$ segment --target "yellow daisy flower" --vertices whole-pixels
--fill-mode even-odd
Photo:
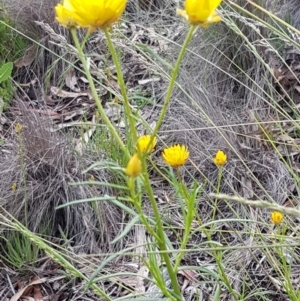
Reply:
[[[66,27],[70,27],[75,26],[82,28],[88,28],[90,33],[99,28],[103,29],[107,27],[118,21],[124,10],[128,0],[64,0],[59,4],[55,8],[56,16],[56,20],[62,25]]]
[[[186,21],[194,25],[197,25],[206,28],[212,23],[221,22],[221,17],[214,11],[220,4],[222,0],[185,0],[185,10],[177,9],[177,13],[187,20]]]
[[[142,169],[142,165],[137,153],[135,153],[130,159],[125,170],[125,172],[128,176],[132,177],[136,177],[140,174]]]
[[[149,135],[145,135],[140,137],[139,138],[137,142],[137,148],[141,150],[140,151],[144,153],[147,149],[149,145],[151,136]],[[148,150],[149,153],[153,152],[157,142],[157,140],[155,136]]]
[[[283,214],[282,213],[277,211],[273,211],[272,213],[271,211],[271,218],[270,218],[272,223],[276,224],[274,225],[278,225],[282,222],[283,218]]]
[[[219,167],[220,167],[226,164],[227,160],[227,156],[222,150],[218,150],[218,151],[213,159],[213,162]]]
[[[175,145],[168,148],[165,148],[162,153],[162,156],[166,164],[167,164],[175,168],[177,168],[184,165],[186,162],[189,156],[189,152],[186,146],[184,145]]]

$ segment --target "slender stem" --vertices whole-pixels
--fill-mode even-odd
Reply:
[[[107,41],[109,50],[112,56],[113,61],[116,68],[118,81],[121,91],[122,96],[123,98],[126,117],[127,118],[128,118],[130,129],[131,139],[132,145],[136,145],[137,139],[137,132],[135,126],[135,119],[132,115],[132,111],[130,105],[127,93],[123,75],[121,68],[121,66],[117,55],[116,50],[112,42],[110,34],[108,29],[106,28],[102,31],[104,31]]]
[[[87,41],[90,36],[90,34],[88,30],[81,44],[81,49],[84,50],[84,47]]]
[[[17,132],[19,147],[19,151],[21,170],[21,174],[22,180],[24,187],[24,212],[25,226],[28,227],[28,211],[27,192],[27,183],[26,179],[25,162],[23,147],[23,141],[22,130],[21,130]]]
[[[233,296],[234,300],[238,301],[239,300],[239,296],[237,292],[235,292],[231,285],[226,273],[222,264],[222,251],[217,249],[219,249],[220,248],[216,248],[212,251],[213,255],[213,256],[217,264],[218,269],[218,273],[221,275],[222,279],[231,295]],[[219,255],[220,253],[220,257]]]
[[[153,192],[149,178],[149,175],[147,171],[146,160],[142,160],[142,168],[143,172],[145,189],[149,197],[150,201],[154,214],[156,222],[157,234],[159,238],[157,241],[159,247],[162,252],[161,255],[165,263],[171,282],[177,300],[181,300],[181,293],[179,285],[177,279],[177,275],[172,265],[170,257],[167,251],[167,246],[165,241],[164,234],[163,226],[161,218],[156,201],[155,200]],[[150,141],[148,147],[149,149],[153,140],[157,133],[160,128],[163,121],[170,101],[177,76],[178,75],[180,66],[188,45],[191,39],[196,28],[195,26],[191,26],[181,50],[174,68],[172,72],[171,78],[162,109],[155,127],[152,133]]]
[[[151,235],[155,238],[154,239],[158,240],[159,238],[155,232],[152,227],[149,223],[146,216],[144,214],[141,206],[140,195],[140,194],[136,192],[135,178],[131,177],[129,177],[127,183],[128,189],[130,192],[132,202],[136,209],[143,224],[149,233]]]
[[[87,66],[87,62],[84,54],[78,39],[75,28],[72,28],[71,31],[72,36],[76,47],[77,48],[79,57],[83,65],[84,71],[89,83],[92,94],[102,119],[107,126],[111,134],[117,142],[129,160],[130,154],[128,150],[125,146],[115,128],[107,116],[104,110],[96,90],[94,82],[88,67]]]
[[[219,194],[220,192],[221,178],[222,180],[223,168],[221,167],[219,167],[218,174],[218,180],[217,185],[216,194]],[[218,199],[215,199],[214,204],[212,219],[214,222],[215,218],[217,209],[218,202]]]
[[[183,257],[185,252],[184,251],[188,242],[190,234],[191,227],[194,216],[194,205],[195,199],[193,195],[193,194],[189,193],[184,183],[183,183],[179,168],[177,168],[177,173],[180,181],[179,185],[181,186],[181,193],[182,197],[186,200],[187,209],[187,213],[183,212],[184,220],[184,233],[182,242],[180,246],[180,251],[176,259],[174,267],[174,272],[177,273],[178,268],[181,261]],[[181,210],[185,210],[184,206]]]
[[[154,215],[154,218],[156,222],[156,230],[158,238],[157,241],[159,247],[162,252],[161,255],[165,263],[171,282],[177,301],[181,301],[181,293],[179,285],[177,280],[177,276],[173,268],[169,254],[167,246],[165,241],[164,232],[161,216],[159,212],[158,208],[153,192],[150,181],[145,158],[140,161],[142,161],[142,166],[144,182],[144,187],[149,198]]]
[[[299,35],[300,33],[300,31],[293,26],[284,21],[283,19],[276,16],[266,9],[265,9],[261,6],[252,1],[248,0],[246,1],[249,3],[269,16],[273,19],[274,19],[283,25],[287,28],[288,28],[293,31]],[[233,2],[231,1],[228,2],[232,5],[240,9],[242,8]],[[245,11],[247,12],[246,9]]]
[[[163,106],[154,129],[151,136],[151,140],[149,144],[150,146],[152,142],[157,133],[161,126],[167,111],[168,106],[171,99],[172,94],[176,81],[176,79],[178,75],[180,67],[182,61],[186,51],[189,43],[192,38],[193,34],[197,27],[193,25],[192,25],[189,30],[182,47],[181,49],[174,68],[171,75],[171,79],[167,90]]]
[[[236,301],[239,297],[232,287],[222,264],[222,251],[217,248],[217,249],[212,250],[212,253],[215,260],[217,264],[218,269],[223,281],[231,294]],[[219,166],[218,175],[217,186],[216,190],[216,194],[219,194],[220,190],[222,177],[223,173],[223,168]],[[217,209],[218,201],[218,200],[219,199],[215,198],[213,211],[212,220],[213,222],[215,219]],[[210,230],[205,233],[210,241],[212,240],[213,226],[212,226]]]
[[[153,161],[151,157],[149,157],[149,161],[151,164],[151,165],[160,176],[166,181],[170,184],[172,184],[172,181],[161,171]]]

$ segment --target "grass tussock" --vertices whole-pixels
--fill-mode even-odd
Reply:
[[[110,189],[91,186],[70,186],[74,183],[87,181],[92,178],[101,182],[109,181],[110,174],[102,171],[84,174],[83,171],[93,162],[101,158],[94,151],[88,156],[83,157],[76,155],[74,146],[69,138],[64,137],[54,130],[52,123],[49,119],[30,112],[25,107],[21,106],[22,116],[16,121],[22,128],[19,133],[14,131],[1,160],[1,206],[32,231],[51,236],[56,236],[68,238],[68,244],[78,251],[98,252],[111,250],[109,235],[118,232],[118,222],[121,218],[120,213],[107,202],[100,204],[81,204],[59,210],[54,209],[59,206],[76,200],[90,198],[111,193]],[[11,128],[15,128],[15,122]],[[112,219],[116,222],[111,223]]]

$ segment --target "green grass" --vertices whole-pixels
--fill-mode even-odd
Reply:
[[[10,78],[5,81],[0,83],[0,96],[3,100],[3,111],[5,111],[9,105],[15,91],[15,86],[14,86],[12,81],[11,78]]]
[[[0,15],[0,67],[7,62],[12,62],[21,57],[24,53],[28,45],[28,40],[25,38],[14,29],[14,24],[9,18],[4,15]],[[12,78],[10,78],[4,82],[0,82],[0,97],[2,97],[4,102],[3,111],[6,110],[10,102],[15,91],[15,88],[12,82]]]
[[[9,235],[5,237],[2,237],[2,243],[0,244],[1,248],[0,256],[4,263],[9,265],[15,268],[20,271],[25,268],[34,266],[41,253],[40,249],[34,242],[30,241],[27,237],[22,234],[18,232],[11,231]]]
[[[9,19],[9,18],[5,16],[0,16],[0,37],[1,41],[0,46],[0,62],[6,62],[13,61],[19,58],[23,55],[25,50],[29,44],[28,40],[14,29],[14,22]]]

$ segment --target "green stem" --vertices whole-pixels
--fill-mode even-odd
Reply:
[[[90,34],[88,30],[81,44],[81,49],[84,50],[84,47],[87,41],[90,36]]]
[[[156,235],[158,236],[157,243],[159,247],[160,251],[162,251],[161,255],[165,263],[171,282],[176,298],[176,300],[180,301],[182,300],[181,295],[181,291],[177,279],[177,275],[173,268],[169,254],[167,246],[165,240],[163,226],[161,216],[159,212],[158,208],[153,192],[150,181],[145,158],[141,160],[142,162],[142,166],[144,182],[144,187],[149,198],[154,215],[154,219],[156,222]]]
[[[109,50],[112,56],[113,61],[116,68],[118,81],[123,99],[126,117],[129,121],[130,131],[131,135],[131,139],[132,145],[136,145],[137,139],[137,133],[135,125],[135,118],[133,118],[131,109],[130,104],[127,93],[123,75],[118,57],[114,45],[113,45],[109,31],[106,27],[103,31],[104,31],[107,41]]]
[[[149,157],[149,161],[151,164],[151,165],[155,170],[164,180],[170,184],[172,184],[172,181],[161,171],[153,161],[151,157]]]
[[[19,151],[20,160],[21,168],[21,172],[22,172],[21,176],[24,187],[24,212],[25,226],[28,227],[28,211],[27,192],[26,171],[25,168],[25,161],[23,149],[23,143],[22,130],[21,130],[17,133],[19,145],[20,146]]]
[[[186,200],[187,209],[187,213],[183,212],[184,220],[184,234],[182,242],[180,246],[180,251],[176,259],[174,267],[174,272],[177,273],[179,265],[184,255],[185,251],[184,251],[189,240],[191,227],[194,216],[194,204],[195,198],[188,191],[184,183],[183,183],[179,168],[177,168],[177,171],[178,177],[180,181],[179,185],[181,185],[181,193],[182,197]],[[185,210],[184,206],[181,210]]]
[[[149,144],[150,146],[152,142],[157,133],[161,126],[167,111],[168,106],[171,99],[172,94],[176,81],[176,79],[178,75],[180,67],[182,61],[186,51],[189,43],[192,38],[193,34],[197,27],[193,25],[192,25],[189,30],[182,47],[181,49],[174,68],[171,75],[171,79],[167,90],[163,106],[154,129],[151,136],[151,140]]]
[[[128,189],[130,192],[130,194],[132,202],[136,209],[142,223],[145,227],[151,236],[153,236],[157,241],[159,238],[148,221],[142,210],[140,198],[140,194],[136,192],[135,178],[131,177],[129,177],[127,183]]]
[[[88,67],[87,68],[87,64],[83,50],[80,44],[76,33],[76,29],[75,28],[71,28],[71,32],[76,48],[77,48],[79,57],[83,65],[84,71],[89,83],[92,94],[102,119],[108,128],[111,134],[117,142],[129,160],[130,154],[128,150],[125,146],[115,128],[107,116],[100,101],[99,97],[96,90],[94,82]]]
[[[176,270],[173,268],[170,257],[167,251],[167,246],[165,241],[164,234],[163,226],[160,214],[158,209],[149,178],[149,175],[147,171],[146,160],[142,160],[142,168],[143,172],[145,189],[149,197],[150,201],[153,211],[156,222],[157,234],[159,238],[157,241],[159,247],[162,252],[161,255],[166,265],[173,289],[177,300],[181,300],[181,293],[177,278]],[[174,68],[172,72],[171,78],[162,109],[155,127],[152,133],[150,141],[148,147],[149,148],[157,133],[160,128],[165,116],[172,94],[181,63],[185,53],[188,45],[191,39],[196,28],[195,26],[191,26],[185,40],[180,52],[176,63]]]
[[[146,157],[142,157],[141,161],[142,161],[143,174],[144,183],[146,191],[148,195],[153,209],[156,223],[156,227],[157,231],[155,232],[152,227],[149,223],[143,211],[141,206],[140,193],[136,192],[135,179],[133,178],[129,178],[127,184],[131,197],[133,203],[139,215],[141,221],[149,233],[155,240],[159,247],[161,251],[165,251],[161,255],[166,265],[177,300],[182,301],[180,289],[177,280],[176,274],[173,269],[169,255],[167,252],[167,247],[165,242],[163,228],[160,215],[156,203],[150,183],[148,176],[146,161]]]
[[[218,250],[219,249],[214,249],[212,252],[214,258],[217,264],[218,270],[223,282],[224,282],[229,291],[235,300],[239,300],[239,297],[232,287],[222,264],[222,251]],[[223,168],[219,166],[218,175],[217,186],[216,190],[216,194],[220,193],[221,182],[223,173]],[[213,221],[215,220],[218,202],[218,198],[215,198],[213,211],[212,220]],[[210,241],[212,240],[212,235],[213,229],[213,225],[210,230],[205,233]]]
[[[218,174],[218,180],[217,185],[216,194],[219,194],[220,192],[220,187],[221,183],[222,175],[223,168],[221,167],[219,167]],[[215,199],[214,204],[212,219],[213,222],[215,219],[217,209],[218,201],[219,200]]]
[[[213,252],[214,259],[215,259],[217,264],[218,270],[219,275],[221,275],[222,279],[231,295],[233,296],[234,300],[238,301],[239,300],[239,296],[238,295],[234,290],[231,285],[229,280],[226,274],[222,264],[222,251],[215,249]],[[218,252],[220,252],[221,256],[219,256]]]

